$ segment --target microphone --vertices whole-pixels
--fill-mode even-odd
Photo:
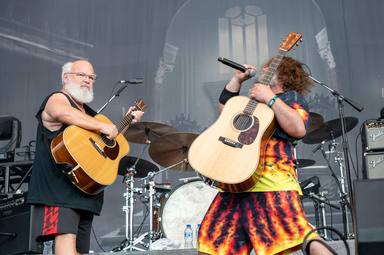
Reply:
[[[136,79],[125,80],[121,80],[116,83],[125,84],[139,84],[143,83],[143,78],[134,78]]]
[[[121,86],[119,90],[115,93],[116,94],[114,95],[118,97],[123,90],[127,87],[127,84],[139,84],[143,83],[143,79],[141,78],[134,78],[136,79],[125,80],[121,80],[116,83],[121,84],[125,84]]]
[[[256,70],[246,68],[246,67],[233,61],[222,57],[218,57],[218,61],[228,66],[240,71],[244,73],[248,70],[250,70],[249,76],[252,77],[256,75]]]

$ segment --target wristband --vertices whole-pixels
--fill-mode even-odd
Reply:
[[[274,103],[275,103],[278,98],[278,97],[276,94],[268,103],[267,105],[268,105],[271,109]]]
[[[228,90],[224,87],[223,91],[222,91],[220,96],[219,98],[219,102],[224,105],[229,99],[235,96],[238,96],[239,94],[239,92],[232,92]]]

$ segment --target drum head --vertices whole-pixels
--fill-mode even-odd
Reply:
[[[199,225],[218,191],[215,189],[207,185],[202,181],[193,181],[181,185],[172,192],[166,201],[162,211],[161,223],[164,235],[168,238],[174,241],[178,241],[181,245],[181,247],[184,247],[184,231],[187,224],[191,224],[194,231],[194,234],[198,223]]]

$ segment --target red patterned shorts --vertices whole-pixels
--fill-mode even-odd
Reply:
[[[313,229],[305,217],[298,193],[294,191],[282,191],[280,192],[264,192],[230,193],[226,192],[220,193],[216,196],[205,216],[201,225],[198,239],[199,251],[209,254],[249,254],[253,247],[257,255],[269,255],[281,253],[285,251],[297,249],[297,246],[301,244],[306,234]]]
[[[93,214],[86,211],[54,206],[42,205],[35,205],[33,220],[35,222],[33,235],[35,236],[37,241],[41,242],[54,239],[56,235],[65,234],[76,234],[76,248],[79,253],[88,253],[90,246],[90,236],[93,218]]]

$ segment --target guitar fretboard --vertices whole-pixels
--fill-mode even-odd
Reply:
[[[282,60],[286,53],[286,52],[280,50],[278,55],[272,59],[272,61],[269,66],[268,69],[260,81],[260,83],[270,86],[270,84],[274,75]],[[252,98],[251,97],[243,112],[248,115],[252,115],[258,103],[259,102]]]

